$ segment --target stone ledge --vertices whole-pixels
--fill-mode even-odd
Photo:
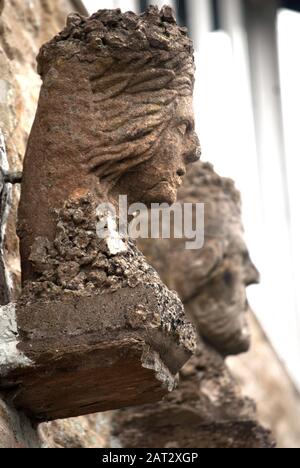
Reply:
[[[184,346],[171,328],[171,324],[165,323],[163,327],[157,317],[159,310],[158,298],[149,286],[139,285],[130,293],[125,289],[92,297],[70,297],[48,302],[41,300],[26,305],[8,306],[1,311],[9,309],[12,316],[10,321],[5,313],[1,314],[1,334],[7,337],[0,351],[1,367],[0,387],[11,400],[17,409],[22,409],[30,417],[37,420],[50,420],[87,414],[158,401],[176,386],[178,372],[191,355],[190,349]],[[148,319],[144,322],[141,318],[140,309],[144,310]],[[149,310],[153,311],[154,320],[149,319]],[[138,317],[139,321],[133,321],[133,317]]]

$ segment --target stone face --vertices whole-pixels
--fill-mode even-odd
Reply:
[[[219,178],[210,165],[199,163],[189,169],[187,178],[178,196],[182,202],[205,202],[205,241],[203,250],[186,250],[184,240],[140,241],[141,245],[151,264],[155,266],[167,284],[177,288],[187,310],[197,327],[199,338],[198,351],[181,372],[178,388],[158,404],[115,412],[112,417],[111,445],[123,447],[168,448],[172,447],[189,448],[273,448],[274,444],[271,434],[258,423],[253,402],[243,396],[240,389],[224,363],[224,355],[244,352],[249,347],[249,333],[245,332],[246,316],[248,309],[245,292],[247,285],[258,280],[258,273],[251,261],[242,236],[240,198],[231,181]]]
[[[184,304],[186,312],[193,321],[201,338],[224,356],[237,354],[249,350],[250,338],[247,322],[247,316],[250,309],[247,301],[246,290],[247,286],[258,282],[259,278],[258,272],[251,260],[243,238],[243,228],[241,222],[241,208],[240,195],[235,189],[232,181],[218,176],[209,164],[197,163],[190,168],[178,196],[179,201],[189,203],[205,203],[205,240],[203,248],[195,250],[186,250],[186,239],[156,240],[139,240],[139,246],[154,267],[159,273],[163,281],[172,289],[177,291]]]
[[[174,201],[187,164],[198,158],[199,143],[194,130],[192,103],[194,68],[192,43],[171,18],[169,9],[149,8],[143,15],[123,14],[118,10],[101,10],[89,19],[74,13],[68,17],[66,28],[41,49],[38,59],[39,71],[43,80],[38,107],[25,156],[19,216],[19,233],[21,244],[23,290],[17,305],[16,321],[21,340],[17,347],[32,363],[26,368],[8,368],[1,383],[8,396],[12,396],[15,405],[39,420],[61,418],[155,401],[174,388],[178,372],[195,348],[194,328],[185,318],[184,309],[178,297],[167,289],[130,240],[121,238],[107,209],[97,206],[109,202],[115,207],[120,195],[127,195],[133,202]],[[97,227],[99,220],[106,223],[105,239],[99,238]]]
[[[121,14],[120,10],[101,10],[88,18],[77,15],[69,15],[66,28],[42,48],[38,57],[38,66],[43,82],[36,117],[30,136],[25,159],[19,215],[19,234],[21,241],[22,270],[23,280],[33,279],[36,273],[30,259],[31,249],[37,236],[53,241],[55,232],[55,209],[60,209],[65,201],[75,192],[81,190],[90,190],[99,201],[116,201],[119,195],[127,195],[130,203],[137,202],[146,203],[167,201],[174,202],[187,163],[198,160],[199,142],[194,130],[192,99],[194,76],[193,46],[186,33],[167,17],[165,11],[151,6],[142,16],[131,13]],[[39,221],[32,225],[32,215]]]

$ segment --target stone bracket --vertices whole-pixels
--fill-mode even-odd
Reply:
[[[192,353],[171,328],[170,320],[161,316],[159,320],[153,319],[137,321],[143,309],[159,313],[160,295],[150,286],[141,284],[132,289],[124,288],[118,290],[88,297],[65,295],[50,301],[44,299],[9,305],[1,308],[0,314],[0,388],[8,401],[32,419],[41,421],[58,419],[157,402],[174,389],[177,384],[177,374]],[[193,342],[193,328],[189,331]]]

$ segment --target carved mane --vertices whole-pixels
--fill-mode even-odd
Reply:
[[[85,136],[82,141],[94,141],[95,143],[82,148],[83,162],[88,171],[96,174],[101,181],[113,185],[123,173],[151,158],[165,130],[169,126],[176,107],[177,96],[187,96],[192,94],[194,83],[194,63],[192,42],[187,36],[187,29],[177,26],[171,7],[164,7],[161,11],[156,7],[149,7],[144,14],[139,15],[129,12],[122,14],[120,10],[101,10],[88,18],[75,14],[69,15],[66,28],[52,40],[43,46],[38,57],[38,69],[43,79],[62,56],[80,57],[80,61],[92,64],[89,77],[95,120],[85,127]]]

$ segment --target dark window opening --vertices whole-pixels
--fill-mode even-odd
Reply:
[[[178,0],[176,1],[177,11],[178,21],[181,26],[187,26],[188,22],[187,11],[187,4],[186,6],[187,0]]]
[[[300,0],[282,0],[280,1],[280,5],[282,8],[286,8],[298,11],[300,11]]]
[[[148,5],[148,0],[139,0],[140,8],[140,12],[144,12],[146,9]]]
[[[221,28],[220,11],[219,4],[219,0],[211,0],[211,4],[213,21],[213,30],[220,30]],[[223,1],[225,0],[220,0]]]

